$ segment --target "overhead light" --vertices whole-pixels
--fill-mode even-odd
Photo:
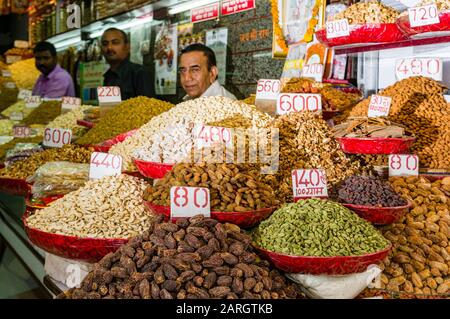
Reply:
[[[82,37],[78,36],[76,37],[75,37],[63,40],[64,41],[59,41],[55,43],[53,43],[56,49],[62,49],[70,46],[81,42],[81,38]]]
[[[123,23],[119,23],[115,25],[110,25],[104,28],[103,28],[99,31],[94,32],[89,35],[90,38],[93,39],[98,37],[102,35],[105,30],[111,27],[114,27],[118,29],[125,30],[134,27],[142,25],[149,22],[153,21],[153,14],[149,14],[142,18],[134,18],[133,20]]]
[[[219,2],[218,0],[197,0],[195,1],[189,1],[185,3],[183,3],[179,5],[174,6],[168,10],[168,14],[170,15],[174,15],[195,8],[207,5],[214,3]]]

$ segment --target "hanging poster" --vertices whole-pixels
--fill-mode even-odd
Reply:
[[[226,66],[227,48],[228,32],[228,28],[221,28],[219,29],[210,30],[206,32],[206,46],[210,47],[215,53],[216,57],[219,74],[218,75],[218,79],[221,85],[225,85],[226,77]]]
[[[155,63],[155,91],[157,95],[172,95],[176,94],[177,72],[177,52],[178,46],[177,29],[177,25],[169,25],[165,23],[161,26],[156,38],[154,55]]]
[[[187,24],[178,25],[178,50],[181,52],[183,49],[192,44],[197,43],[205,44],[205,39],[204,32],[196,33],[198,34],[193,34],[193,23],[185,23]]]

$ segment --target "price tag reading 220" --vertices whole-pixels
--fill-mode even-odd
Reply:
[[[295,201],[302,198],[313,198],[311,197],[321,198],[328,197],[326,177],[324,170],[320,169],[300,169],[298,170],[293,170],[292,174],[293,196]]]
[[[208,188],[196,187],[173,186],[170,190],[170,210],[171,218],[190,217],[200,214],[202,214],[206,217],[210,217],[210,194]]]
[[[119,87],[115,86],[111,87],[112,86],[108,86],[106,87],[98,87],[97,90],[98,99],[100,104],[111,103],[120,103],[121,101],[121,92]]]
[[[123,160],[121,156],[107,153],[97,152],[93,152],[91,156],[90,163],[89,179],[99,179],[105,176],[109,176],[120,175],[122,171],[122,164]]]
[[[288,93],[284,93],[279,95],[277,101],[277,114],[281,115],[286,114],[293,112],[312,111],[322,111],[321,94],[310,94]]]
[[[418,176],[419,172],[419,160],[417,155],[407,154],[397,154],[393,155],[389,155],[389,176]]]

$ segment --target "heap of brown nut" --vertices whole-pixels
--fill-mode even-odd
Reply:
[[[355,24],[378,23],[395,23],[397,18],[399,14],[396,10],[381,3],[377,1],[371,1],[367,2],[360,2],[352,5],[348,8],[342,12],[338,13],[331,17],[332,20],[348,19],[349,24]]]

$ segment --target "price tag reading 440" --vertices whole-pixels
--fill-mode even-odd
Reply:
[[[330,21],[326,23],[326,35],[328,39],[346,36],[349,36],[350,32],[350,30],[349,23],[347,19],[342,19],[340,20]]]
[[[292,180],[294,201],[304,198],[310,198],[314,197],[319,198],[324,198],[328,197],[326,177],[324,170],[320,169],[301,169],[292,171]]]
[[[417,155],[407,154],[401,154],[397,155],[389,155],[389,176],[418,176],[419,172],[419,160]]]
[[[212,126],[200,125],[194,128],[194,137],[197,148],[210,147],[215,144],[224,144],[230,147],[233,143],[233,136],[232,129],[228,128]]]
[[[121,102],[121,95],[120,88],[115,86],[113,87],[110,86],[106,87],[98,87],[97,90],[99,104],[117,104]]]
[[[70,129],[54,128],[46,128],[44,132],[44,136],[43,145],[49,147],[56,147],[60,148],[67,144],[70,144],[72,136],[72,132]]]
[[[67,112],[72,110],[80,106],[81,104],[81,100],[80,98],[72,97],[62,97],[62,103],[61,107],[63,112]]]
[[[396,64],[395,69],[396,73],[396,77],[399,81],[412,76],[420,76],[429,77],[437,81],[442,81],[443,77],[443,66],[442,59],[438,58],[406,58],[396,60]]]
[[[260,79],[258,82],[257,86],[256,99],[261,100],[276,100],[279,93],[281,89],[281,81],[279,80],[265,79]]]
[[[122,171],[122,164],[123,160],[121,156],[107,153],[93,152],[91,155],[90,164],[89,179],[99,179],[105,176],[111,176],[120,175]]]
[[[439,14],[437,7],[435,3],[427,5],[411,8],[408,9],[409,18],[410,26],[415,27],[423,26],[440,23]]]
[[[171,218],[190,217],[200,214],[202,214],[206,217],[210,217],[210,194],[208,188],[196,187],[191,187],[175,186],[171,187],[170,194],[170,201],[171,205],[170,210],[171,214]]]
[[[30,96],[25,98],[25,107],[28,108],[37,108],[41,103],[41,97],[39,96]]]
[[[368,112],[368,117],[388,116],[389,114],[392,99],[390,98],[392,97],[377,95],[372,95],[370,100]]]
[[[315,79],[314,80],[317,82],[322,82],[324,72],[324,68],[323,64],[317,63],[313,63],[311,64],[307,64],[303,66],[302,77]]]
[[[293,112],[312,111],[322,111],[321,94],[308,94],[288,93],[284,93],[279,95],[277,101],[277,114],[281,115],[286,114]]]

